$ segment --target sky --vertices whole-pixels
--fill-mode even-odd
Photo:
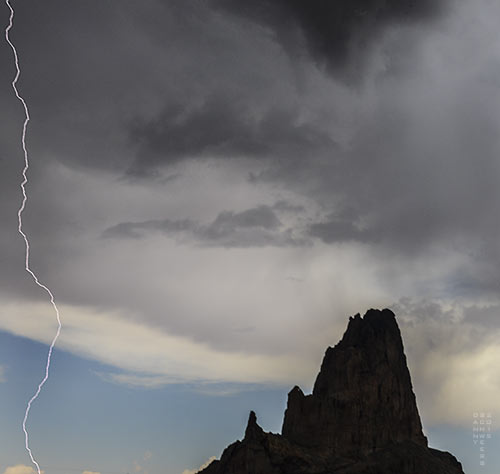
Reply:
[[[11,38],[18,50],[22,72],[18,86],[30,109],[28,204],[22,218],[31,243],[31,267],[55,295],[64,327],[55,349],[51,376],[28,419],[32,449],[44,472],[189,474],[243,435],[248,412],[253,409],[264,429],[280,432],[287,391],[297,384],[310,391],[326,347],[340,340],[350,316],[374,308],[391,307],[400,325],[424,430],[432,446],[454,452],[468,473],[496,474],[499,455],[500,389],[500,185],[500,5],[492,0],[414,1],[184,0],[44,0],[13,0],[15,15]],[[42,377],[48,347],[58,325],[48,299],[24,270],[24,244],[17,231],[17,214],[21,201],[23,111],[10,86],[15,73],[12,51],[4,40],[0,46],[0,474],[33,474],[20,429],[25,406]],[[473,413],[491,413],[493,432],[486,448],[486,466],[480,466],[479,449],[472,441]],[[8,7],[0,7],[1,24],[8,26]]]

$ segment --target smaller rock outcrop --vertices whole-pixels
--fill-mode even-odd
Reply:
[[[290,391],[281,435],[264,432],[258,424],[255,412],[250,412],[244,439],[236,442],[225,449],[219,461],[215,461],[201,472],[205,474],[464,474],[461,465],[451,454],[429,448],[423,432],[404,352],[401,335],[393,312],[386,310],[369,310],[362,319],[359,314],[349,319],[348,327],[342,339],[335,347],[327,349],[311,395],[305,395],[297,385]]]

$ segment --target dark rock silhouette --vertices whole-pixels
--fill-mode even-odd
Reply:
[[[462,466],[452,454],[429,448],[423,432],[404,352],[401,336],[394,314],[387,309],[381,311],[371,309],[361,318],[359,314],[349,319],[348,327],[342,339],[335,347],[327,349],[311,395],[305,395],[297,385],[290,391],[281,435],[264,432],[257,422],[255,413],[251,411],[243,441],[237,441],[224,450],[220,461],[215,461],[201,472],[207,474],[463,474]]]

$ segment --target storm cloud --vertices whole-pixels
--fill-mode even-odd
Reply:
[[[117,224],[103,231],[103,237],[128,238],[138,238],[149,232],[161,232],[171,236],[193,240],[203,245],[216,246],[229,248],[234,247],[289,246],[302,245],[306,241],[294,237],[291,229],[284,229],[282,224],[271,207],[264,205],[239,212],[223,211],[209,224],[203,224],[190,220],[152,220],[140,222],[126,222]]]
[[[247,157],[266,159],[284,159],[291,160],[335,148],[335,142],[325,131],[315,128],[313,124],[302,120],[298,111],[283,109],[252,110],[251,101],[220,94],[206,97],[201,103],[191,103],[168,105],[159,116],[146,122],[138,121],[131,125],[130,139],[138,148],[137,157],[129,172],[140,175],[157,166],[167,166],[185,159],[213,158],[232,159]]]
[[[215,4],[233,13],[250,19],[271,28],[276,38],[288,53],[294,56],[304,54],[304,50],[313,57],[318,64],[334,74],[340,75],[350,68],[349,75],[350,80],[359,80],[364,61],[370,54],[373,42],[378,40],[384,29],[393,24],[429,20],[441,13],[445,2],[428,0],[421,1],[407,0],[345,0],[341,1],[315,0],[304,2],[300,0],[259,0],[249,3],[244,1],[222,0],[214,0]]]
[[[456,258],[455,273],[444,285],[450,294],[493,296],[498,288],[500,227],[493,211],[500,205],[496,176],[498,172],[498,59],[496,54],[494,12],[463,3],[423,2],[269,2],[262,0],[255,2],[147,2],[139,12],[134,2],[122,2],[118,15],[113,4],[103,4],[89,34],[87,9],[77,4],[78,15],[63,2],[54,2],[60,22],[41,7],[19,8],[19,40],[25,66],[22,85],[31,105],[30,151],[33,156],[27,226],[33,237],[33,263],[47,275],[56,257],[66,264],[75,253],[83,257],[103,242],[100,235],[137,236],[136,245],[154,234],[165,234],[184,246],[237,248],[286,247],[305,242],[334,247],[346,244],[386,257],[386,265],[414,264],[436,253],[447,259]],[[18,202],[15,119],[21,111],[4,89],[6,117],[2,144],[4,160],[2,220],[13,223]],[[4,226],[1,235],[7,266],[15,269],[22,247],[15,237],[15,226]],[[5,288],[31,295],[20,269],[1,275]],[[362,83],[352,87],[338,71],[352,61],[363,61]],[[266,225],[246,224],[247,210],[268,209]],[[302,212],[288,214],[272,206],[279,200]],[[38,37],[47,55],[40,59]],[[7,63],[9,52],[5,47],[0,53]],[[483,27],[467,30],[472,21]],[[83,299],[90,304],[94,297],[90,293]],[[66,287],[65,295],[79,293]]]

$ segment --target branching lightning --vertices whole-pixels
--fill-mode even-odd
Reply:
[[[37,276],[30,267],[30,247],[29,240],[26,234],[23,230],[22,214],[25,209],[28,197],[27,198],[26,185],[28,182],[27,173],[29,169],[29,164],[28,153],[26,143],[26,136],[27,128],[30,118],[28,107],[26,102],[20,94],[17,88],[17,82],[21,74],[18,55],[17,51],[14,45],[10,40],[9,33],[13,26],[14,10],[11,5],[9,0],[4,0],[10,11],[9,23],[5,30],[5,39],[10,46],[13,52],[16,70],[15,76],[11,84],[16,97],[21,103],[24,109],[25,115],[22,131],[22,147],[24,154],[24,167],[22,173],[23,178],[20,185],[22,193],[22,202],[17,214],[18,216],[18,231],[25,243],[25,269],[33,279],[35,283],[47,293],[56,315],[58,325],[56,333],[50,345],[47,357],[45,369],[45,374],[27,405],[22,425],[25,437],[25,447],[29,455],[32,462],[36,467],[39,474],[41,474],[40,466],[33,456],[32,451],[29,445],[29,436],[26,425],[32,404],[38,397],[44,385],[48,379],[53,349],[60,334],[62,326],[59,311],[52,292],[47,286],[40,282]]]

